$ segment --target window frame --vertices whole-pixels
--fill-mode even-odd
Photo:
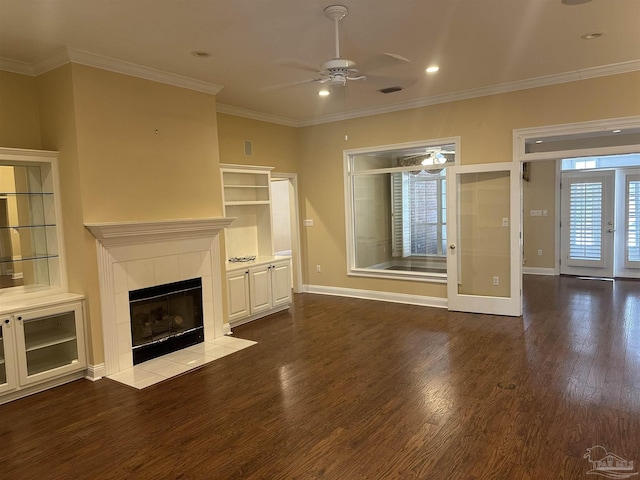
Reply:
[[[461,136],[425,140],[395,144],[391,144],[343,150],[343,169],[345,205],[347,276],[416,281],[422,282],[447,283],[447,273],[405,271],[397,270],[385,270],[369,268],[356,267],[355,224],[354,220],[355,212],[355,205],[353,187],[353,176],[375,175],[415,171],[417,166],[395,167],[355,171],[352,160],[355,156],[371,154],[387,154],[395,152],[400,153],[406,150],[435,148],[447,145],[454,145],[455,153],[455,158],[453,163],[448,164],[449,167],[460,165],[461,153]],[[440,258],[446,259],[446,255]]]

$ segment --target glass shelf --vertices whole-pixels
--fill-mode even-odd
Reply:
[[[61,328],[51,328],[53,329],[34,332],[25,338],[26,351],[28,352],[49,347],[76,340],[76,336],[74,332],[70,332]]]
[[[36,224],[32,225],[0,225],[0,229],[22,229],[35,228],[56,227],[56,225],[54,224]]]
[[[53,259],[60,258],[56,253],[56,255],[52,254],[36,254],[28,257],[10,258],[4,257],[0,257],[0,264],[19,263],[34,261]]]
[[[52,196],[54,192],[0,192],[0,196],[8,196],[6,197],[13,196]]]

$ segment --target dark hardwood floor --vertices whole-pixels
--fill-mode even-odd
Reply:
[[[517,318],[457,313],[440,309],[308,294],[296,295],[292,310],[233,329],[236,336],[259,343],[179,377],[139,391],[106,379],[93,383],[83,379],[0,407],[0,479],[418,479],[427,480],[532,479],[539,480],[605,478],[586,474],[592,466],[584,456],[588,448],[599,445],[627,460],[640,464],[640,282],[526,276],[525,281],[525,316]]]

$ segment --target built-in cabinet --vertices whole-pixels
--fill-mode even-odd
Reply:
[[[227,270],[229,321],[236,325],[288,308],[292,298],[291,287],[290,258],[285,257],[274,257],[274,260],[251,262],[251,266],[243,265]]]
[[[225,244],[228,261],[226,262],[228,301],[228,319],[232,327],[288,308],[291,302],[291,272],[290,257],[274,257],[273,244],[270,184],[270,167],[221,164],[221,175],[225,216],[236,218],[225,231]]]
[[[84,330],[84,296],[68,292],[64,256],[62,229],[58,227],[61,222],[61,212],[57,160],[57,152],[4,148],[0,148],[0,404],[84,376],[87,367]]]
[[[58,384],[62,378],[66,381],[82,377],[87,366],[85,351],[83,296],[68,294],[35,302],[30,305],[15,305],[11,308],[3,307],[0,315],[0,403]]]

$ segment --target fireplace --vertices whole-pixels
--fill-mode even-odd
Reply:
[[[133,360],[134,365],[181,349],[204,341],[203,311],[202,296],[202,282],[200,278],[186,280],[130,291],[129,298]]]
[[[230,333],[229,325],[223,323],[222,302],[222,271],[218,233],[232,222],[234,218],[185,219],[145,222],[121,222],[85,224],[96,239],[100,287],[101,311],[104,342],[104,364],[90,367],[89,377],[95,379],[103,375],[111,375],[133,367],[133,346],[129,292],[200,277],[202,284],[202,312],[205,342]]]

